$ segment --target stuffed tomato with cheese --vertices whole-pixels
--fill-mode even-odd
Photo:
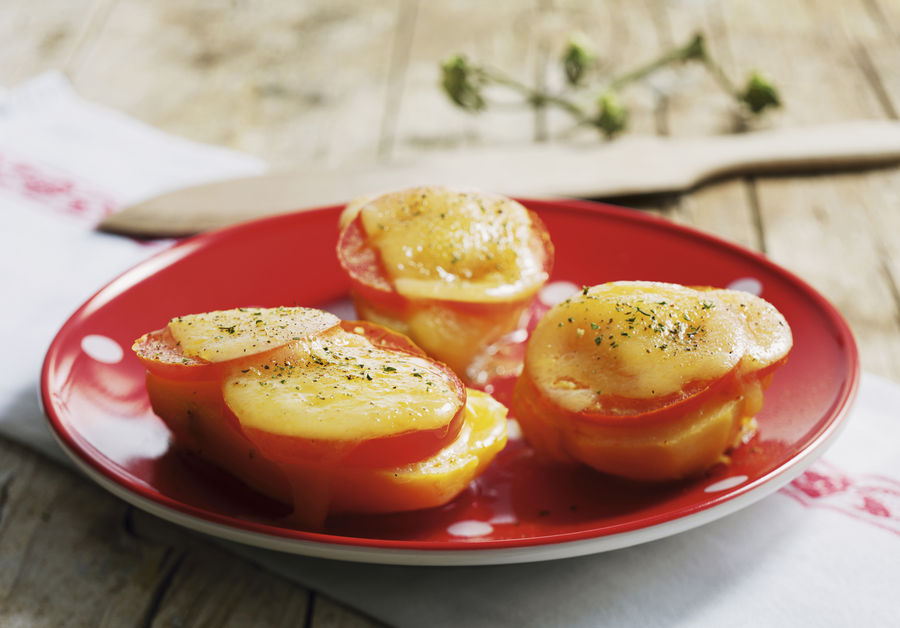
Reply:
[[[512,409],[525,437],[544,460],[582,463],[600,471],[637,480],[673,480],[701,473],[726,458],[726,453],[751,434],[773,372],[783,364],[792,345],[791,331],[783,316],[765,300],[743,292],[708,288],[695,289],[673,284],[653,282],[615,282],[587,288],[551,309],[539,322],[528,343],[523,373],[515,385]]]
[[[415,187],[351,203],[342,214],[337,256],[351,280],[353,298],[359,317],[381,324],[409,336],[431,356],[447,364],[463,377],[468,377],[467,368],[493,343],[519,327],[534,297],[550,276],[554,253],[546,228],[537,216],[519,203],[499,195],[437,187]]]
[[[307,308],[246,308],[174,318],[164,329],[144,335],[133,348],[147,369],[147,387],[152,407],[172,431],[177,445],[229,472],[259,492],[293,506],[293,520],[300,526],[320,528],[330,513],[383,513],[435,507],[454,499],[487,466],[506,441],[506,409],[486,394],[467,389],[448,367],[432,359],[403,336],[372,323],[340,321],[331,314]]]

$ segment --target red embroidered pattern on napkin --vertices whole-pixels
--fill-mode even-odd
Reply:
[[[52,210],[94,223],[111,214],[116,208],[116,202],[106,194],[72,178],[68,175],[44,166],[39,166],[0,154],[0,187],[17,195],[35,201]]]
[[[819,461],[781,491],[805,506],[826,508],[837,511],[900,535],[900,482],[891,478],[875,475],[851,476],[825,461]]]

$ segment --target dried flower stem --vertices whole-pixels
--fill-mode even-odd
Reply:
[[[780,99],[774,86],[757,73],[752,74],[743,90],[737,87],[710,55],[701,34],[696,34],[685,44],[668,51],[646,64],[608,79],[593,87],[584,84],[584,78],[597,60],[583,37],[571,37],[561,60],[568,85],[572,90],[581,90],[591,95],[596,105],[596,113],[591,113],[566,93],[554,93],[539,87],[532,87],[496,69],[471,64],[462,55],[453,55],[442,63],[442,85],[447,95],[458,106],[470,112],[481,111],[488,103],[483,92],[484,87],[490,85],[504,87],[520,95],[525,103],[539,111],[549,106],[557,107],[570,115],[577,124],[594,126],[609,139],[626,128],[628,113],[619,100],[618,93],[627,86],[645,79],[657,71],[674,64],[695,61],[701,62],[719,86],[752,114],[758,114],[768,108],[780,106]]]

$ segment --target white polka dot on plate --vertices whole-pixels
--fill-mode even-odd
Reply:
[[[733,488],[742,484],[748,480],[748,476],[744,475],[736,475],[719,481],[708,486],[703,490],[708,493],[712,493],[724,491]]]
[[[508,419],[507,424],[507,436],[509,440],[518,440],[522,438],[522,434],[520,424],[514,419]]]
[[[726,287],[729,289],[746,292],[758,296],[762,293],[763,286],[759,280],[751,277],[747,277],[743,278],[740,278],[733,281]]]
[[[447,527],[447,532],[454,536],[465,537],[473,537],[484,536],[493,532],[493,528],[489,523],[475,520],[465,520],[454,523]]]
[[[344,297],[344,298],[334,301],[323,306],[318,306],[323,310],[327,311],[344,320],[354,320],[358,318],[354,305],[349,297]]]
[[[84,353],[96,361],[107,364],[115,364],[123,360],[124,354],[122,347],[115,341],[107,336],[92,334],[84,337],[81,342],[81,348]]]
[[[543,287],[539,294],[539,300],[544,304],[551,307],[559,303],[572,296],[580,288],[571,282],[560,281],[550,283]]]

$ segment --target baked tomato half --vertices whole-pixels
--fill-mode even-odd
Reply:
[[[538,324],[528,342],[524,370],[514,389],[513,410],[525,437],[544,459],[583,463],[601,471],[640,480],[671,480],[699,473],[717,463],[753,429],[753,418],[762,406],[763,392],[774,370],[784,362],[792,344],[790,330],[781,314],[765,301],[745,293],[705,288],[701,290],[655,282],[617,282],[589,288],[552,308]]]
[[[352,295],[360,318],[382,324],[409,336],[430,355],[447,364],[467,380],[467,370],[477,356],[505,335],[521,327],[528,306],[549,277],[553,263],[553,247],[547,231],[539,217],[517,202],[498,195],[439,187],[417,187],[386,194],[349,205],[341,219],[341,231],[337,247],[338,259],[351,281]]]
[[[384,512],[431,507],[453,499],[505,444],[505,407],[482,393],[469,392],[449,367],[429,357],[405,336],[369,322],[342,322],[315,310],[293,308],[293,317],[307,320],[289,324],[281,313],[258,310],[250,317],[225,311],[174,320],[185,323],[178,337],[167,330],[145,335],[135,343],[135,350],[148,369],[147,388],[154,411],[168,424],[179,446],[231,473],[261,493],[294,506],[294,522],[305,527],[321,527],[330,512]],[[238,344],[230,341],[247,330],[246,338]]]

